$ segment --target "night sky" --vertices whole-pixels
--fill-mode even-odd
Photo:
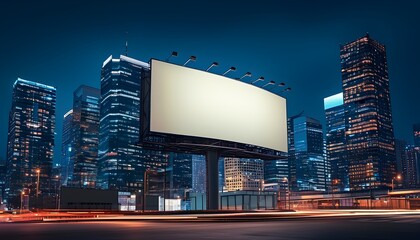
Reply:
[[[213,72],[222,73],[233,65],[238,69],[229,77],[239,77],[249,70],[255,79],[262,75],[268,80],[287,83],[293,90],[287,94],[289,116],[304,111],[308,115],[324,122],[323,98],[341,91],[341,82],[339,52],[339,45],[355,40],[368,32],[372,38],[386,45],[390,78],[391,94],[395,136],[412,142],[412,123],[420,122],[419,99],[420,80],[417,73],[420,68],[420,41],[419,14],[420,4],[413,1],[262,1],[225,1],[221,0],[201,1],[118,1],[0,1],[0,91],[1,97],[0,114],[0,159],[6,159],[8,116],[11,103],[12,84],[19,77],[57,87],[57,112],[55,162],[60,158],[62,122],[63,114],[72,107],[72,93],[81,83],[99,88],[101,63],[111,54],[115,56],[125,53],[125,41],[128,40],[128,56],[147,62],[151,58],[166,59],[171,51],[179,51],[179,56],[172,61],[183,64],[190,55],[197,55],[197,61],[188,65],[203,70],[215,60],[220,64]]]

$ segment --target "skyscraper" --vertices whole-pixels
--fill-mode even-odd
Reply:
[[[73,109],[71,109],[64,115],[63,120],[62,138],[61,157],[61,184],[66,186],[72,181],[74,166],[74,139],[73,116]]]
[[[50,184],[53,158],[56,100],[56,89],[50,86],[18,78],[13,85],[12,105],[9,115],[8,143],[7,150],[7,163],[6,192],[8,203],[11,207],[18,207],[20,202],[20,196],[22,191],[33,196],[38,195],[42,197],[50,194]]]
[[[97,170],[98,147],[99,129],[99,117],[100,111],[99,107],[100,89],[82,85],[73,92],[73,104],[72,125],[74,137],[73,147],[74,163],[74,169],[71,184],[72,186],[88,188],[94,188],[96,184]]]
[[[234,191],[253,190],[255,191],[262,190],[262,186],[264,177],[263,161],[259,159],[237,158],[224,158],[225,180],[225,186],[227,191]]]
[[[350,191],[348,168],[349,163],[345,155],[346,151],[345,134],[345,121],[343,99],[343,93],[339,93],[323,99],[324,101],[324,107],[326,119],[326,152],[327,160],[331,168],[331,184],[335,190],[346,191]]]
[[[193,155],[191,154],[174,153],[170,154],[171,158],[171,162],[173,173],[172,172],[173,182],[174,196],[170,196],[175,198],[179,197],[183,197],[186,190],[192,188],[192,161]]]
[[[420,183],[419,178],[420,178],[418,170],[419,168],[418,150],[412,145],[407,145],[404,150],[404,155],[402,165],[402,180],[404,184],[404,187],[408,188],[412,188],[419,187]]]
[[[142,78],[142,72],[149,71],[149,64],[137,60],[126,56],[121,55],[118,59],[111,56],[103,63],[101,74],[100,129],[99,137],[98,186],[104,189],[117,189],[121,191],[134,192],[142,190],[145,169],[162,169],[166,168],[169,155],[143,149],[137,145],[140,137],[140,86]]]
[[[385,46],[374,40],[368,34],[354,41],[341,46],[340,51],[342,79],[342,83],[344,98],[347,152],[346,154],[350,162],[349,169],[350,186],[351,190],[358,190],[390,187],[391,181],[395,174],[395,148],[390,97],[388,71]]]
[[[202,155],[193,155],[192,158],[192,191],[198,193],[205,193],[206,191],[206,168],[205,157]]]
[[[324,148],[322,126],[318,120],[299,114],[288,119],[289,143],[289,158],[290,180],[290,186],[293,191],[326,191],[326,169],[324,155]]]

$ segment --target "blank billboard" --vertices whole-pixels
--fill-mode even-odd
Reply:
[[[287,152],[287,130],[286,99],[257,87],[243,82],[207,72],[176,65],[152,59],[151,64],[151,88],[150,131],[155,132],[223,140],[258,146],[283,152]]]

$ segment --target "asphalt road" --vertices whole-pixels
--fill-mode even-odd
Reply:
[[[0,224],[0,239],[10,240],[42,240],[52,239],[56,240],[113,239],[180,239],[184,240],[189,239],[278,239],[396,239],[420,239],[420,215],[397,215],[396,216],[362,217],[309,219],[279,220],[244,222],[226,222],[222,221],[206,222],[196,222],[192,221],[178,222],[134,221],[108,221],[74,222],[32,223],[8,223]]]

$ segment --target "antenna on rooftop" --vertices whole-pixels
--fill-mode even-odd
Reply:
[[[125,47],[125,56],[128,56],[128,39],[127,35],[128,37],[128,32],[126,32],[126,36]]]

